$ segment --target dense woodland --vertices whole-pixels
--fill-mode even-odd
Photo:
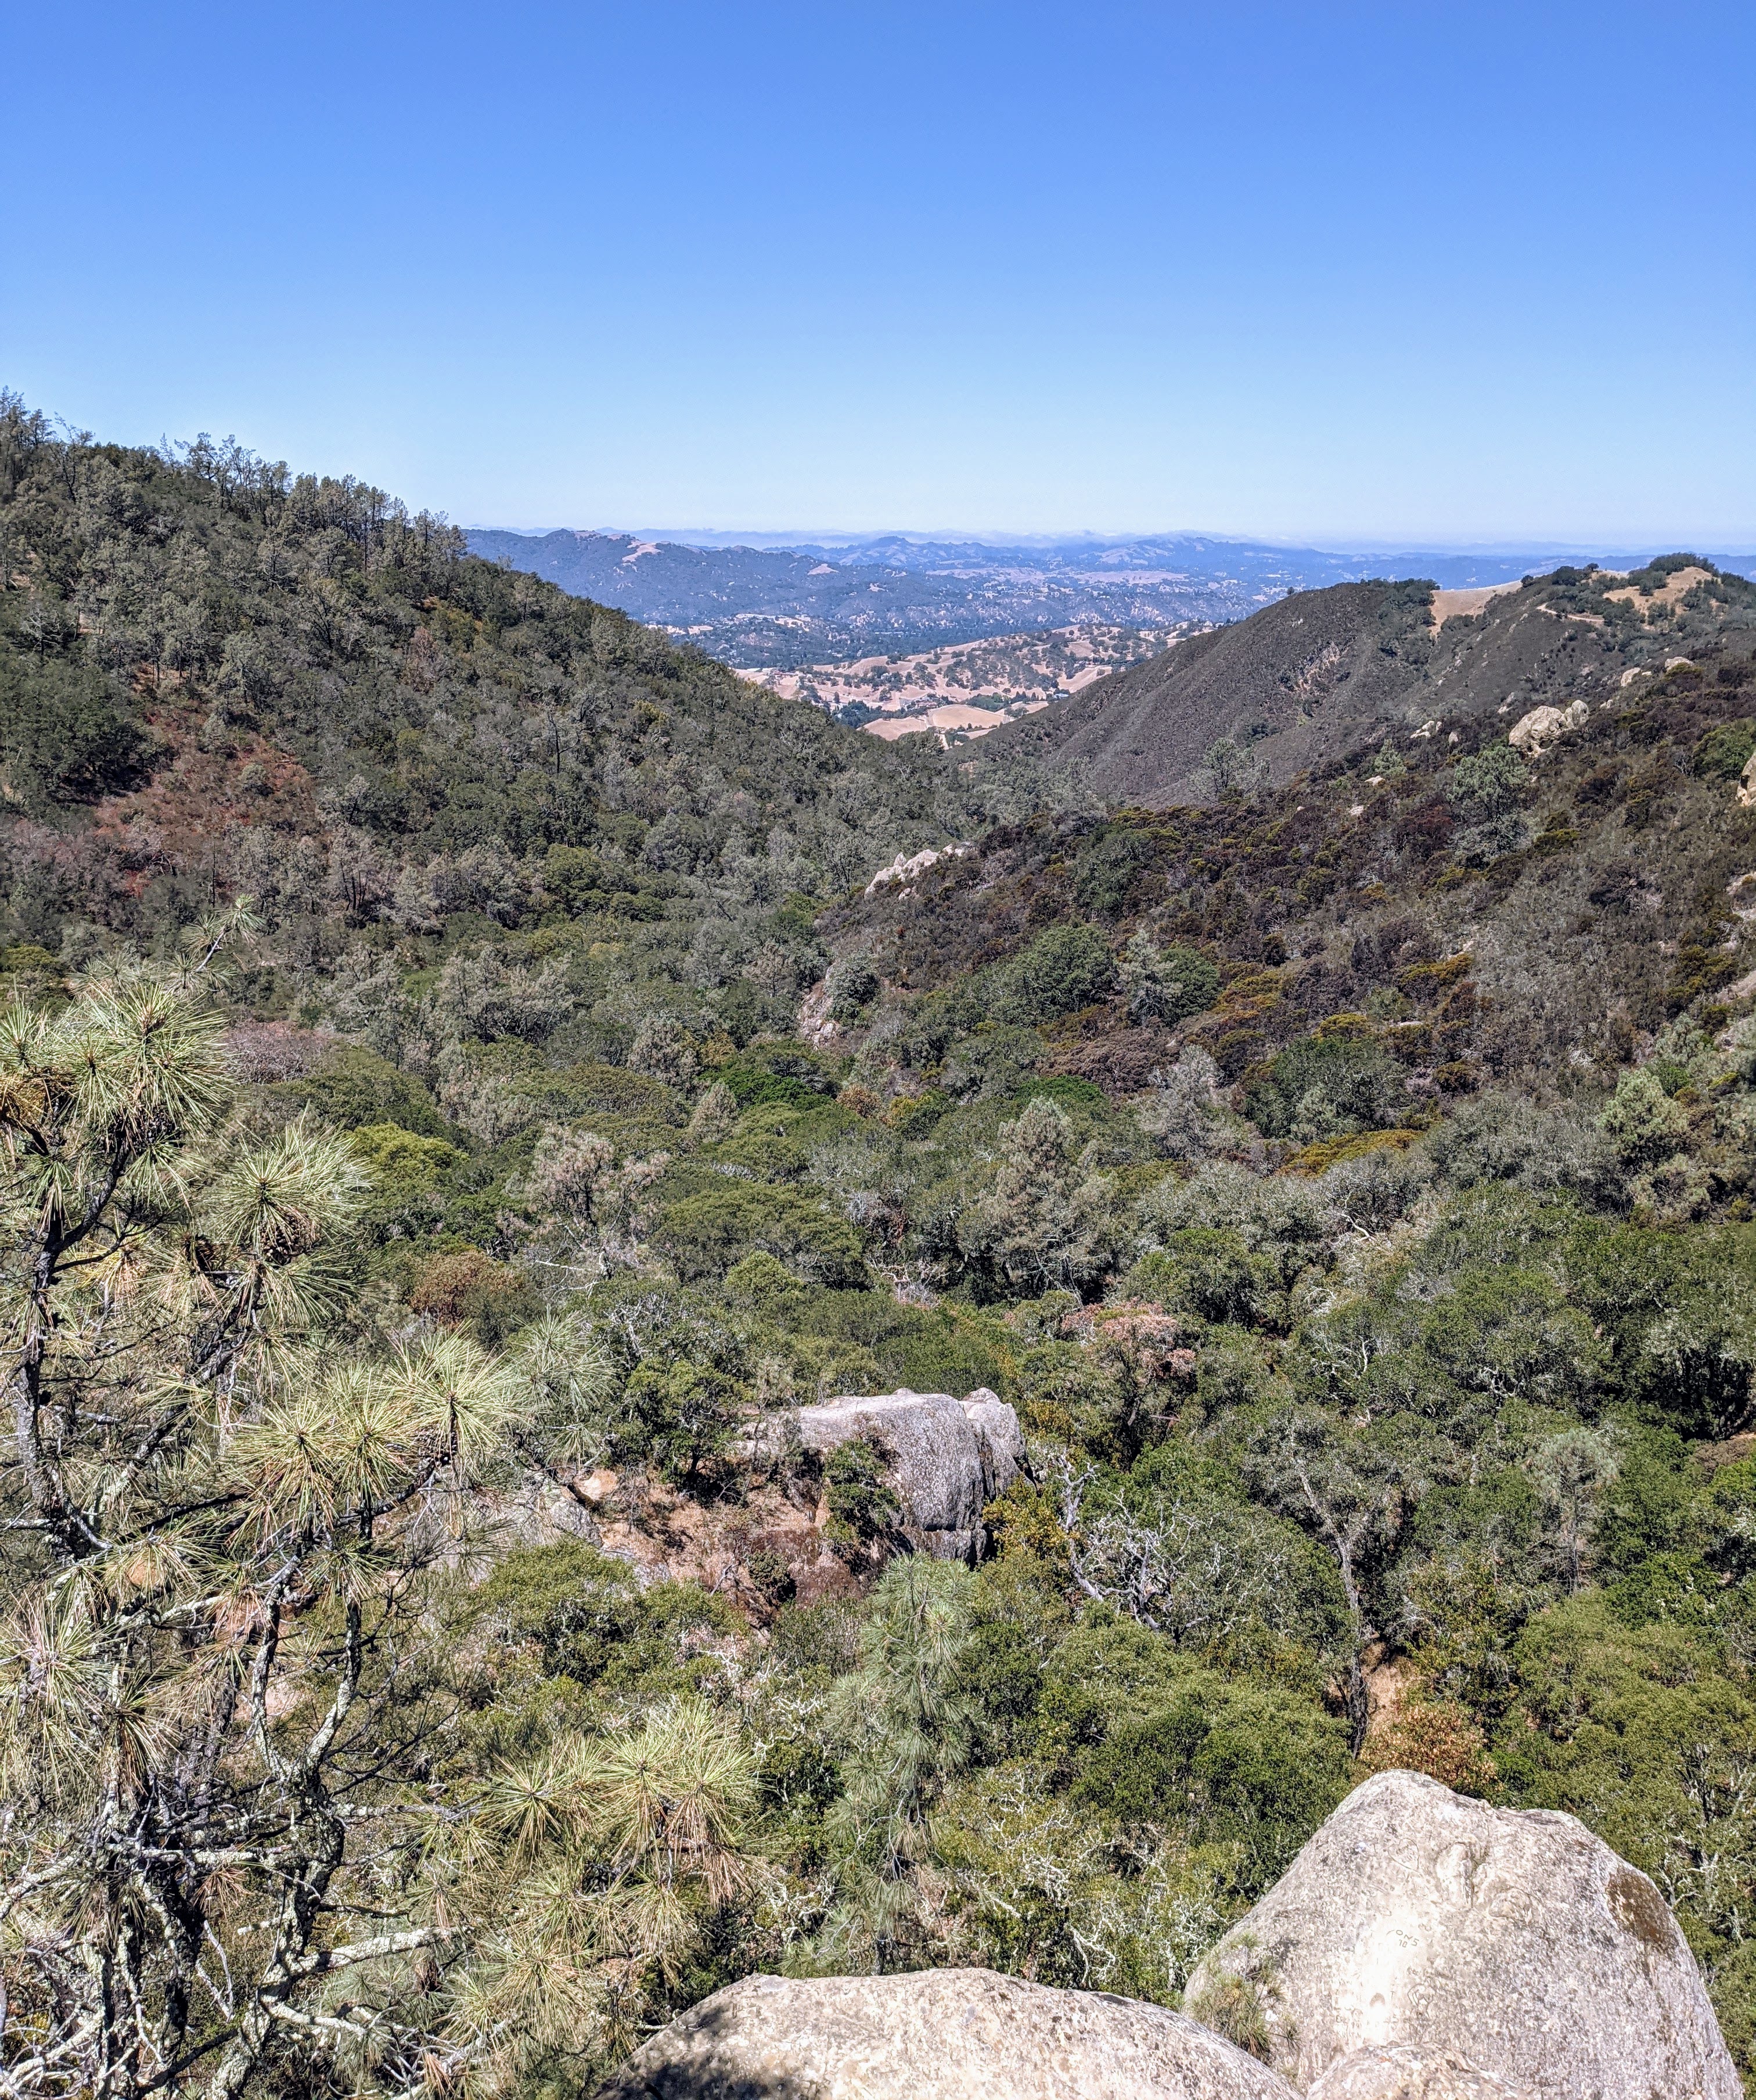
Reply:
[[[1444,721],[1253,792],[1214,754],[1215,800],[1167,816],[1100,807],[1076,774],[867,739],[601,608],[465,555],[456,533],[357,483],[298,478],[207,439],[166,454],[67,436],[10,398],[0,414],[0,1072],[9,1393],[0,1659],[0,2078],[11,2093],[575,2092],[655,2025],[735,1976],[970,1963],[1176,2004],[1192,1965],[1366,1772],[1407,1765],[1501,1802],[1568,1809],[1652,1876],[1678,1912],[1746,2080],[1756,2081],[1756,820],[1737,784],[1756,743],[1756,589],[1726,576],[1678,601],[1674,557],[1630,580],[1649,662],[1533,758],[1497,716]],[[908,1552],[880,1448],[810,1458],[786,1424],[801,1402],[903,1386],[1011,1401],[1030,1453],[972,1568]],[[1262,2016],[1246,1992],[1189,2009],[1250,2047]],[[957,844],[913,878],[867,886],[897,854]]]

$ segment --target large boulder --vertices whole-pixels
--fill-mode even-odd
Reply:
[[[985,1549],[984,1506],[1010,1481],[1022,1460],[1022,1445],[1014,1410],[984,1388],[962,1401],[944,1393],[917,1393],[906,1389],[883,1396],[845,1396],[798,1410],[799,1434],[804,1448],[823,1454],[856,1438],[869,1438],[882,1452],[902,1505],[903,1531],[919,1548],[940,1558],[974,1560]]]
[[[1335,2061],[1310,2088],[1306,2100],[1526,2100],[1526,2096],[1476,2068],[1454,2050],[1399,2043],[1361,2049]]]
[[[1195,2022],[1159,2007],[1105,1995],[1052,1989],[982,1970],[945,1970],[901,1975],[797,1980],[755,1975],[715,1994],[650,2040],[599,2091],[597,2100],[1292,2100],[1291,2090],[1277,2074]]]
[[[1286,1875],[1210,1952],[1192,1976],[1185,2001],[1196,2011],[1251,1994],[1270,2037],[1273,2059],[1303,2091],[1348,2054],[1401,2043],[1456,2053],[1467,2066],[1534,2100],[1738,2100],[1742,2090],[1689,1950],[1655,1886],[1567,1814],[1498,1809],[1410,1771],[1378,1774],[1348,1798],[1304,1846]]]
[[[1023,1440],[1016,1411],[989,1388],[978,1388],[960,1403],[964,1416],[975,1436],[983,1468],[984,1501],[989,1501],[1001,1493],[1024,1467],[1026,1456]]]
[[[1508,733],[1508,743],[1528,757],[1535,757],[1560,736],[1584,726],[1589,717],[1588,704],[1581,698],[1564,709],[1551,706],[1538,706],[1523,715]]]

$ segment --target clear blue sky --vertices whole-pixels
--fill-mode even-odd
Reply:
[[[873,5],[863,0],[375,4],[92,5],[8,8],[4,148],[10,257],[0,297],[0,381],[73,422],[126,439],[229,433],[295,465],[353,470],[466,523],[1214,531],[1386,543],[1523,539],[1756,545],[1756,7],[1745,0],[1695,4],[1243,4]]]

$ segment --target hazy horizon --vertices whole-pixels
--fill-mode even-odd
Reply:
[[[1127,532],[1090,529],[1008,531],[996,527],[889,526],[867,529],[797,526],[770,530],[748,527],[607,523],[497,524],[477,519],[454,520],[465,532],[505,532],[534,539],[557,532],[585,532],[686,545],[787,549],[803,545],[857,545],[896,538],[919,545],[967,544],[997,548],[1090,545],[1123,546],[1151,540],[1200,540],[1218,545],[1363,555],[1407,552],[1509,558],[1524,554],[1562,557],[1573,554],[1601,561],[1609,555],[1649,558],[1654,554],[1684,551],[1748,559],[1756,554],[1756,532],[1744,545],[1735,536],[1714,540],[1698,536],[1671,542],[1660,534],[1630,534],[1614,544],[1606,537],[1528,538],[1511,534],[1456,540],[1434,536],[1402,538],[1389,534],[1360,536],[1313,535],[1301,539],[1266,532],[1219,532],[1189,526],[1163,527]]]
[[[1251,0],[1229,11],[1109,0],[1074,9],[898,1],[823,11],[779,0],[643,9],[512,0],[490,20],[451,0],[280,11],[76,0],[16,16],[11,51],[20,80],[77,82],[77,100],[35,91],[10,111],[15,219],[45,230],[0,314],[0,385],[115,442],[231,433],[264,457],[363,479],[453,518],[730,518],[739,536],[793,536],[812,516],[863,537],[897,518],[982,518],[976,536],[1153,535],[1180,516],[1205,534],[1313,547],[1756,546],[1756,11],[1703,0],[1677,49],[1687,91],[1658,87],[1665,31],[1634,0],[1489,1],[1457,11]]]

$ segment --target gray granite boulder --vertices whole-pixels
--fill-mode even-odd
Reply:
[[[938,1558],[974,1560],[986,1547],[983,1506],[1010,1480],[1023,1456],[1015,1412],[985,1388],[961,1402],[946,1393],[916,1393],[905,1389],[883,1396],[845,1396],[798,1410],[799,1435],[805,1449],[823,1454],[856,1438],[868,1437],[881,1449],[902,1507],[902,1530],[917,1547]]]
[[[1526,2100],[1526,2096],[1473,2067],[1452,2049],[1399,2044],[1364,2049],[1335,2061],[1310,2089],[1306,2100]]]
[[[1400,2043],[1456,2052],[1467,2066],[1534,2100],[1741,2100],[1741,2088],[1690,1952],[1655,1886],[1569,1815],[1494,1808],[1417,1774],[1378,1774],[1347,1798],[1302,1850],[1287,1873],[1198,1964],[1185,2001],[1195,2010],[1246,1989],[1268,2027],[1274,2062],[1304,2091],[1349,2054]]]
[[[982,1462],[985,1501],[995,1499],[1024,1468],[1026,1453],[1016,1411],[989,1388],[978,1388],[961,1401],[962,1410],[976,1437]]]
[[[945,1970],[901,1975],[796,1980],[755,1975],[715,1994],[653,2037],[599,2091],[597,2100],[1294,2100],[1291,2088],[1273,2072],[1196,2023],[1163,2008],[1106,1995],[1048,1988],[982,1970]]]

